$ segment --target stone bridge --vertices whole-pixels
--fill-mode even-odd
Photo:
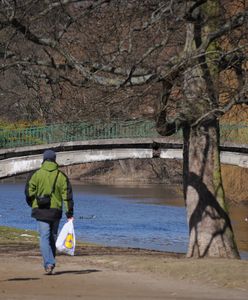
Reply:
[[[173,138],[158,138],[129,138],[103,139],[84,141],[63,142],[29,146],[17,147],[14,148],[0,149],[0,178],[5,178],[29,172],[38,169],[42,162],[42,154],[45,149],[54,149],[57,153],[57,161],[60,166],[65,166],[91,162],[126,159],[139,159],[152,158],[175,159],[182,159],[182,144],[179,139]],[[221,163],[236,165],[241,167],[248,168],[248,145],[229,143],[221,144]]]

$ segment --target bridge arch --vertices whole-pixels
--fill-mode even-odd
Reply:
[[[82,141],[72,142],[56,143],[45,145],[40,145],[16,148],[0,149],[0,178],[5,178],[29,172],[38,169],[42,162],[42,154],[46,148],[54,149],[57,153],[57,161],[60,166],[66,166],[92,162],[112,160],[135,159],[155,158],[172,159],[182,159],[182,145],[180,141],[172,138],[137,138],[135,139],[122,139],[100,140]],[[248,168],[248,148],[240,145],[221,145],[221,163],[230,164]]]

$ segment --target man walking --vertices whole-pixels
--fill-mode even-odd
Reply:
[[[27,181],[25,189],[26,200],[29,206],[32,207],[32,211],[31,216],[37,220],[40,239],[40,249],[43,259],[43,263],[45,270],[48,275],[52,274],[55,267],[56,246],[55,246],[58,230],[60,220],[62,216],[62,210],[64,205],[66,215],[68,219],[73,219],[73,205],[74,205],[71,185],[66,175],[58,169],[58,165],[56,162],[56,153],[52,150],[46,150],[43,155],[43,162],[39,170],[33,173]]]

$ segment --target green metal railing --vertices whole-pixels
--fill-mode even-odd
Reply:
[[[130,138],[160,137],[156,130],[154,121],[146,120],[136,120],[134,121],[116,121],[105,123],[100,122],[92,123],[80,122],[82,123],[71,123],[47,125],[27,128],[13,129],[15,130],[0,129],[0,148],[11,148],[43,144],[47,144],[59,142],[79,141],[103,139]],[[221,125],[221,142],[229,141],[231,142],[248,144],[248,124],[243,123],[241,124],[231,124]],[[179,139],[183,136],[180,130],[176,135]]]
[[[153,122],[146,120],[144,121],[116,121],[105,123],[100,122],[92,123],[80,122],[82,123],[71,123],[46,125],[37,127],[23,128],[12,130],[0,129],[0,148],[11,148],[25,146],[54,143],[59,142],[79,141],[101,139],[131,138],[152,137],[159,136],[155,129]]]

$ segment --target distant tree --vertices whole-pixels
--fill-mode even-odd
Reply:
[[[0,11],[0,68],[1,76],[0,91],[2,96],[0,102],[6,104],[6,98],[14,103],[15,87],[11,87],[8,78],[18,78],[17,86],[19,92],[28,95],[22,105],[37,107],[48,119],[63,116],[68,119],[69,116],[80,118],[92,115],[114,117],[136,116],[138,108],[150,105],[149,110],[156,118],[158,131],[163,135],[169,135],[181,128],[183,132],[184,148],[184,194],[188,217],[189,237],[188,257],[219,257],[238,258],[239,256],[226,206],[220,170],[219,147],[219,118],[236,105],[247,106],[247,45],[248,4],[246,0],[198,0],[192,1],[170,0],[100,0],[96,1],[58,0],[39,1],[23,0],[18,1],[2,0]]]

